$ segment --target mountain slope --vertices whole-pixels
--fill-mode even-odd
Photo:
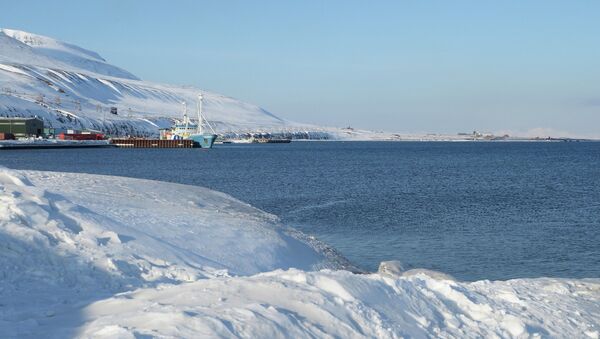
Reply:
[[[95,52],[87,50],[71,44],[66,43],[47,37],[21,31],[8,29],[1,29],[0,32],[4,33],[7,37],[14,39],[30,47],[35,54],[46,57],[51,60],[56,60],[66,65],[79,69],[90,71],[97,74],[130,79],[139,79],[132,74],[115,66],[108,64],[100,55]]]
[[[192,87],[161,84],[141,80],[132,74],[108,63],[97,53],[44,36],[8,29],[1,29],[0,37],[0,116],[38,116],[45,120],[45,125],[57,128],[92,128],[120,135],[157,135],[159,127],[169,127],[175,119],[182,116],[183,102],[187,103],[189,113],[194,116],[197,95],[202,93],[204,97],[203,112],[219,132],[280,131],[315,129],[315,127],[291,122],[279,118],[260,107],[218,94],[205,91]],[[117,115],[110,114],[111,107],[117,107]]]

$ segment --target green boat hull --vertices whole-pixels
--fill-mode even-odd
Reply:
[[[203,148],[212,148],[213,144],[217,137],[217,135],[213,134],[194,134],[196,135],[192,135],[188,138],[192,139],[197,146]]]

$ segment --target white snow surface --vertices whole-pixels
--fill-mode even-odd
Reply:
[[[21,43],[26,46],[13,42],[9,44],[18,46],[22,49],[28,50],[27,55],[38,55],[33,60],[29,60],[29,64],[36,64],[39,66],[70,68],[85,70],[98,74],[133,79],[139,79],[132,74],[115,66],[108,64],[98,53],[84,49],[80,47],[40,35],[17,30],[7,29],[0,29],[0,33]]]
[[[307,337],[359,338],[434,337],[565,337],[598,338],[600,329],[600,279],[519,279],[504,281],[457,282],[426,271],[392,272],[385,274],[355,274],[341,269],[340,262],[314,243],[281,225],[277,218],[224,194],[198,187],[129,178],[82,174],[10,170],[0,167],[0,333],[5,337],[81,337],[85,338],[192,337],[296,338]]]

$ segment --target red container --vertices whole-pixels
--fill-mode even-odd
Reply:
[[[94,133],[86,134],[79,133],[75,134],[61,133],[58,136],[59,139],[64,140],[104,140],[104,135],[102,134],[92,134]]]
[[[14,134],[10,133],[0,133],[0,140],[15,140],[15,138]]]

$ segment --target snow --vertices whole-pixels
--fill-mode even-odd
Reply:
[[[121,68],[110,64],[95,52],[45,36],[11,29],[0,29],[0,116],[38,116],[43,118],[46,126],[56,128],[95,129],[114,135],[158,136],[158,128],[171,127],[175,119],[182,118],[182,102],[186,102],[193,117],[197,96],[202,92],[204,114],[218,133],[227,134],[261,133],[265,132],[306,139],[353,140],[459,141],[474,139],[470,136],[417,133],[401,134],[348,128],[324,127],[283,119],[261,107],[220,94],[189,86],[173,85],[145,81]],[[109,113],[111,107],[117,107],[119,114],[115,116]],[[202,65],[190,65],[190,67],[202,67]],[[43,96],[43,103],[38,99]]]
[[[327,246],[282,225],[277,218],[222,193],[199,187],[120,177],[54,172],[18,171],[0,168],[0,329],[3,337],[233,337],[480,337],[598,337],[600,329],[600,279],[520,279],[501,281],[458,282],[438,272],[423,270],[403,271],[401,264],[393,261],[382,264],[382,273],[356,274],[343,269],[353,268]]]
[[[109,336],[106,332],[134,335],[159,335],[181,337],[267,337],[271,338],[334,337],[344,338],[365,337],[389,338],[410,337],[552,337],[598,335],[598,282],[591,282],[550,279],[516,280],[501,282],[458,283],[446,280],[437,280],[422,274],[411,277],[394,279],[382,277],[376,274],[358,275],[343,271],[306,272],[292,269],[287,271],[280,270],[248,277],[227,277],[204,280],[178,286],[165,286],[159,289],[142,289],[121,294],[89,305],[84,312],[89,322],[81,330],[82,336]]]
[[[0,116],[32,116],[31,105],[36,105],[47,126],[57,128],[72,128],[74,124],[81,128],[102,130],[119,135],[158,135],[158,127],[170,127],[174,119],[182,117],[182,102],[187,102],[190,108],[195,107],[197,96],[202,92],[204,99],[204,114],[220,132],[300,131],[317,129],[316,126],[292,122],[278,117],[259,106],[243,102],[230,97],[188,86],[169,85],[144,81],[130,73],[108,63],[97,53],[52,38],[16,30],[0,29]],[[107,113],[111,107],[117,107],[119,112],[117,116]],[[193,108],[189,114],[196,114]],[[38,99],[43,96],[43,103]],[[72,118],[66,119],[66,114]]]
[[[99,74],[131,79],[139,79],[132,74],[124,70],[109,64],[97,53],[89,50],[48,37],[22,31],[9,29],[0,29],[0,33],[31,47],[32,52],[55,62],[51,62],[50,65],[61,63],[63,68],[71,68],[89,71]],[[37,64],[41,66],[48,66],[48,62],[38,63],[41,58],[31,64]]]

